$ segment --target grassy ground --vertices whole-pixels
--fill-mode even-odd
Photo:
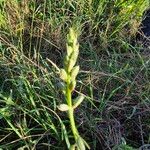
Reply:
[[[140,31],[139,27],[145,10],[149,8],[149,0],[116,0],[112,1],[104,0],[99,1],[97,0],[35,0],[0,0],[0,149],[5,150],[30,150],[67,149],[68,139],[73,144],[73,139],[67,114],[59,111],[57,106],[64,101],[64,97],[59,89],[57,85],[60,80],[57,71],[52,62],[61,68],[63,65],[63,60],[66,50],[66,36],[70,27],[74,27],[79,36],[80,52],[78,62],[81,68],[77,79],[77,85],[76,89],[73,93],[73,97],[76,97],[77,93],[84,93],[85,99],[82,104],[75,110],[75,118],[78,130],[90,146],[92,150],[130,150],[145,147],[150,143],[150,67],[149,50],[140,43],[136,42],[136,36]]]

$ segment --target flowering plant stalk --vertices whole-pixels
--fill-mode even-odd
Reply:
[[[72,150],[76,150],[74,149],[81,150],[85,150],[86,148],[90,149],[88,145],[84,139],[80,136],[76,126],[75,124],[74,113],[75,108],[76,108],[80,105],[84,98],[83,94],[80,94],[77,98],[73,100],[72,97],[72,93],[76,86],[76,79],[77,75],[79,72],[79,67],[76,63],[78,57],[79,51],[79,44],[77,40],[77,35],[73,29],[74,28],[70,28],[69,33],[67,36],[67,42],[66,46],[67,48],[67,52],[64,61],[64,68],[60,69],[60,77],[63,82],[62,83],[62,91],[64,94],[66,99],[66,103],[64,104],[60,104],[57,108],[61,111],[67,111],[70,122],[70,124],[73,135],[75,142],[75,144],[71,145],[69,149]]]

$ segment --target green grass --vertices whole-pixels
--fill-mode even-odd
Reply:
[[[82,93],[85,98],[81,105],[75,109],[74,114],[77,129],[81,136],[89,145],[92,150],[102,149],[112,149],[117,150],[136,149],[150,144],[150,110],[150,77],[150,69],[149,50],[142,45],[135,42],[136,37],[142,18],[144,11],[149,8],[149,0],[116,0],[112,1],[104,0],[99,1],[97,0],[65,0],[61,1],[51,0],[34,1],[22,0],[1,0],[0,3],[0,149],[4,150],[19,149],[17,150],[25,149],[30,150],[35,149],[40,150],[47,149],[58,150],[67,149],[69,144],[74,144],[74,138],[71,130],[69,118],[65,112],[62,113],[57,107],[65,102],[64,96],[58,85],[60,78],[58,72],[58,68],[64,68],[63,64],[66,51],[66,38],[70,27],[74,27],[78,35],[79,49],[79,57],[77,63],[80,67],[79,73],[76,79],[77,83],[76,88],[72,93],[72,100]]]

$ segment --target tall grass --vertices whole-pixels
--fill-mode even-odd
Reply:
[[[62,0],[64,1],[48,0],[37,1],[31,0],[1,0],[0,3],[0,126],[0,148],[5,150],[18,149],[26,149],[30,150],[37,149],[51,149],[58,150],[62,149],[67,150],[67,146],[75,143],[72,133],[69,119],[66,114],[59,111],[57,106],[64,104],[64,95],[57,85],[60,81],[58,74],[58,68],[63,68],[66,46],[66,37],[69,27],[73,26],[78,34],[78,40],[80,44],[80,52],[78,62],[80,66],[80,70],[76,81],[77,83],[76,88],[72,93],[72,99],[76,98],[82,92],[85,98],[80,107],[75,109],[74,114],[76,121],[76,127],[81,136],[85,138],[87,142],[93,150],[100,149],[131,149],[143,147],[150,143],[149,126],[149,107],[150,109],[149,94],[150,90],[149,85],[149,63],[149,52],[141,45],[133,44],[143,16],[143,12],[149,8],[149,0],[117,0],[113,1],[103,0],[100,1],[96,0]]]
[[[133,0],[123,1],[125,0],[107,1],[106,0],[100,1],[78,1],[48,1],[44,0],[40,2],[23,0],[24,1],[20,1],[14,0],[13,1],[7,0],[3,0],[1,3],[1,7],[3,8],[1,12],[1,25],[5,34],[10,34],[17,39],[18,43],[12,39],[14,45],[18,44],[26,51],[33,51],[34,48],[40,52],[47,42],[48,47],[53,47],[61,49],[65,42],[64,37],[66,36],[66,32],[69,27],[73,25],[82,32],[80,39],[89,39],[93,44],[97,43],[96,45],[102,49],[108,49],[112,46],[114,47],[119,44],[120,48],[124,48],[124,41],[130,40],[134,37],[139,25],[142,18],[142,14],[147,7],[149,2],[148,0],[143,1],[139,0],[137,1]],[[47,40],[51,42],[48,46]]]

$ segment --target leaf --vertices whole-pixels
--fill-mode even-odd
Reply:
[[[75,101],[73,107],[74,109],[78,107],[84,99],[85,97],[84,98],[83,94],[79,96],[75,99]]]
[[[80,149],[78,150],[86,150],[85,147],[85,145],[83,139],[79,136],[77,140],[77,144],[76,142],[78,148]]]
[[[76,81],[75,80],[71,81],[71,82],[69,86],[69,88],[72,92],[74,90],[76,85]]]
[[[82,138],[83,141],[85,145],[89,150],[90,148],[90,147],[86,141]]]
[[[60,104],[58,107],[59,110],[62,111],[68,111],[69,110],[69,106],[66,104]]]
[[[71,74],[71,79],[74,80],[75,80],[77,75],[79,71],[79,66],[76,66],[72,69]]]
[[[67,82],[67,79],[68,77],[66,72],[65,69],[61,69],[60,72],[60,77],[63,81]]]
[[[69,150],[75,150],[76,146],[76,144],[73,145],[72,144]]]

